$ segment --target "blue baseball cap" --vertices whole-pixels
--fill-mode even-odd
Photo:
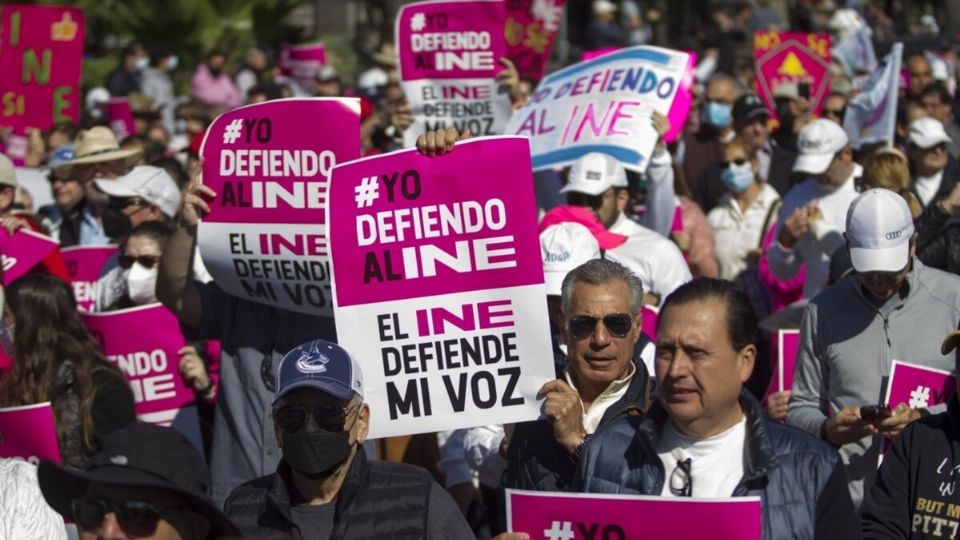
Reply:
[[[66,144],[53,151],[47,165],[50,170],[59,178],[62,176],[55,172],[60,166],[72,161],[75,157],[75,150],[73,144]]]
[[[274,403],[293,390],[300,388],[311,388],[321,391],[339,399],[350,399],[357,395],[363,400],[363,376],[359,365],[349,353],[337,344],[321,340],[315,340],[298,346],[283,356],[278,372],[278,380]]]

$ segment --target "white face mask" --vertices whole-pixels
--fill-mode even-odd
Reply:
[[[166,68],[169,72],[175,70],[178,65],[179,60],[177,56],[173,55],[168,58]]]
[[[145,68],[149,66],[149,58],[145,56],[141,56],[136,60],[135,66],[136,70],[141,71],[145,69]]]
[[[142,305],[155,302],[156,298],[155,290],[158,273],[158,267],[148,269],[136,261],[127,273],[126,278],[128,290],[128,295],[131,301],[138,305]]]

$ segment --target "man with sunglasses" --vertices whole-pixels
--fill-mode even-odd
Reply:
[[[542,420],[517,425],[505,448],[507,464],[503,483],[504,487],[544,491],[572,491],[578,461],[584,445],[598,428],[621,414],[638,413],[646,408],[649,376],[636,344],[641,337],[643,287],[639,279],[623,265],[606,259],[593,259],[570,271],[561,284],[561,336],[564,342],[567,362],[557,379],[546,383],[539,391],[545,398]]]
[[[278,443],[284,455],[275,473],[246,483],[232,491],[226,503],[225,511],[247,537],[261,539],[393,538],[472,539],[473,534],[453,500],[426,471],[412,465],[368,460],[363,449],[370,418],[369,406],[363,402],[363,377],[358,363],[346,350],[333,343],[315,339],[286,353],[280,364],[272,415]]]
[[[947,197],[960,176],[960,163],[949,155],[948,148],[952,141],[939,120],[929,117],[915,119],[910,125],[907,138],[907,155],[910,164],[912,179],[911,189],[925,211]]]
[[[862,176],[862,167],[853,161],[853,152],[844,129],[833,121],[820,118],[801,128],[798,141],[799,154],[792,171],[808,175],[807,179],[793,187],[786,195],[778,217],[777,241],[771,244],[766,253],[770,269],[779,280],[787,280],[794,277],[805,264],[806,271],[803,292],[804,298],[812,298],[822,289],[828,278],[830,258],[839,245],[836,239],[843,231],[846,213],[851,201],[856,197],[855,178]]]
[[[859,526],[845,484],[844,470],[836,452],[816,438],[768,418],[760,405],[743,386],[750,376],[757,356],[757,318],[748,295],[731,281],[699,278],[679,288],[667,298],[660,313],[655,364],[658,397],[645,416],[621,416],[602,429],[587,443],[578,471],[578,486],[582,492],[632,494],[671,497],[720,498],[758,496],[761,500],[761,522],[764,540],[787,538],[808,540],[859,539]]]
[[[208,493],[208,472],[203,458],[190,442],[173,429],[144,423],[136,423],[104,437],[100,451],[92,457],[83,470],[74,470],[46,460],[38,468],[39,485],[47,504],[60,514],[76,523],[80,531],[82,540],[107,539],[200,540],[232,540],[241,538],[238,530],[210,500]]]
[[[949,371],[954,368],[953,358],[942,353],[938,345],[942,337],[954,329],[960,317],[960,278],[926,266],[914,256],[916,241],[913,222],[907,203],[900,195],[885,189],[870,189],[855,199],[848,210],[845,236],[853,272],[821,292],[805,307],[800,332],[800,339],[787,422],[817,436],[838,448],[846,466],[852,500],[859,507],[865,489],[872,485],[884,439],[893,439],[910,423],[931,412],[941,412],[943,406],[894,403],[890,416],[861,417],[861,407],[881,404],[893,360]]]

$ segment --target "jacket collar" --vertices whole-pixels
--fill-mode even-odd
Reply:
[[[741,484],[766,476],[779,465],[774,447],[769,438],[766,428],[766,419],[761,407],[754,397],[746,390],[742,390],[739,401],[746,417],[745,466]],[[638,436],[642,437],[650,449],[656,448],[656,441],[668,418],[667,413],[658,400],[655,400],[646,417],[641,423],[638,429]]]
[[[960,402],[956,393],[955,392],[948,402],[947,407],[947,415],[950,423],[955,433],[960,433]]]

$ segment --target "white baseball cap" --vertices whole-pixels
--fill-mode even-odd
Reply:
[[[595,196],[603,194],[606,190],[612,187],[626,188],[628,186],[625,169],[621,163],[609,155],[597,152],[590,152],[578,159],[571,168],[568,178],[568,183],[561,189],[559,193],[575,192]]]
[[[616,12],[618,6],[608,0],[595,0],[592,5],[592,9],[595,14],[603,14]]]
[[[573,222],[563,222],[547,227],[540,235],[540,242],[547,295],[560,295],[563,281],[566,275],[572,270],[586,262],[601,257],[599,245],[591,232],[583,225]]]
[[[928,149],[942,143],[948,143],[952,140],[946,133],[943,124],[939,121],[930,117],[924,117],[915,120],[910,124],[908,134],[908,142],[923,149]]]
[[[914,233],[914,226],[912,216],[904,198],[892,191],[876,187],[861,194],[849,205],[846,221],[846,237],[848,241],[852,266],[858,273],[873,272],[898,272],[904,269],[909,261],[910,241]]]
[[[839,124],[827,119],[818,119],[801,128],[798,141],[799,154],[793,168],[793,172],[800,172],[812,175],[818,175],[824,173],[829,167],[837,153],[847,146],[849,140],[847,134]]]
[[[114,180],[104,179],[96,179],[96,186],[110,197],[121,198],[139,197],[156,206],[166,215],[171,218],[175,217],[180,205],[181,195],[176,183],[163,168],[143,165],[135,167],[128,173]]]

